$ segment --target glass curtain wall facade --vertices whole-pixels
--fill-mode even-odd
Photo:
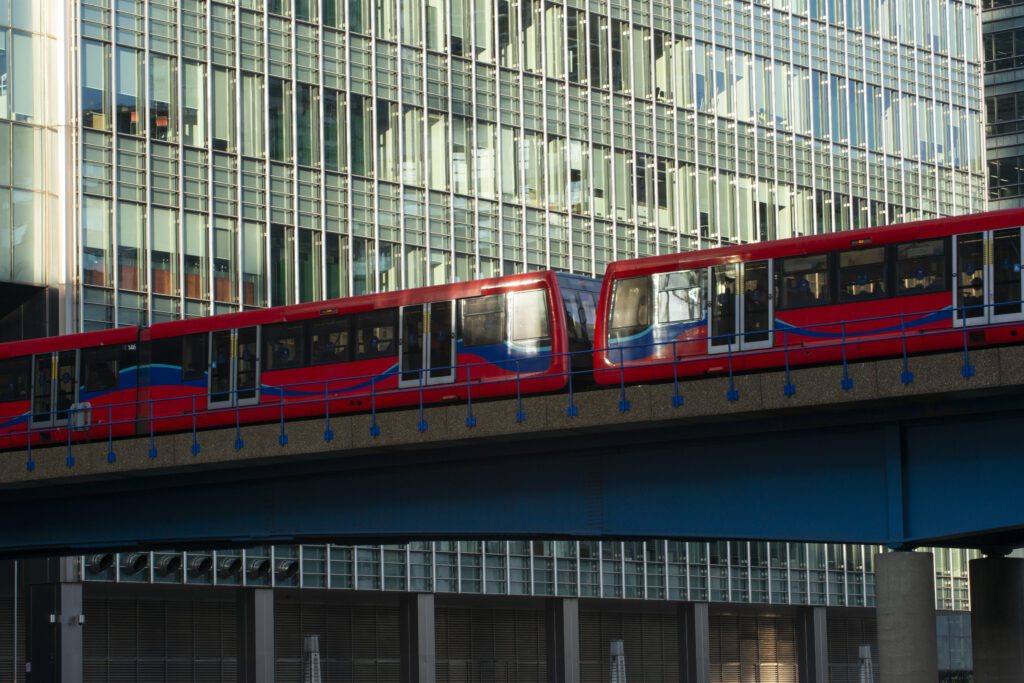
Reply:
[[[986,122],[990,208],[994,209],[1024,206],[1024,146],[1020,140],[1020,133],[1024,131],[1024,0],[982,0],[983,12]]]
[[[92,329],[379,291],[542,268],[599,274],[610,260],[731,243],[839,230],[985,209],[979,7],[960,0],[376,0],[76,0],[73,26],[78,78],[73,80],[79,328]]]

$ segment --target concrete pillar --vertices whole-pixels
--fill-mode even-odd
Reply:
[[[401,597],[400,613],[400,683],[436,683],[435,605],[433,594],[408,594]]]
[[[881,683],[935,683],[938,679],[936,618],[933,557],[931,553],[907,552],[890,552],[875,555],[879,664]]]
[[[710,683],[710,646],[709,607],[708,603],[685,603],[680,606],[678,614],[679,632],[679,663],[681,680],[691,683]]]
[[[239,590],[237,608],[237,670],[239,683],[273,683],[275,677],[274,594],[271,588],[244,588]]]
[[[577,599],[550,599],[546,605],[546,638],[548,683],[580,683],[579,645],[579,605]]]
[[[827,614],[825,607],[810,607],[802,610],[799,625],[799,650],[798,655],[799,661],[800,683],[829,683]]]
[[[1024,559],[1000,557],[987,557],[973,560],[969,564],[972,644],[975,683],[1024,682]]]

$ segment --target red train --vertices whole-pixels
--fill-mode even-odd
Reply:
[[[597,383],[640,382],[709,373],[783,367],[787,360],[792,364],[831,363],[846,359],[901,355],[905,344],[909,353],[964,347],[964,326],[972,328],[967,336],[971,345],[1015,342],[1024,323],[1021,256],[1024,209],[974,215],[617,262],[608,266],[603,283],[595,342],[594,372]]]
[[[535,273],[165,323],[146,328],[126,328],[0,345],[0,448],[24,447],[28,428],[35,444],[85,440],[217,426],[324,414],[326,406],[333,413],[368,410],[424,403],[483,398],[560,390],[568,381],[570,358],[576,372],[589,372],[591,342],[600,283],[594,279],[553,272]]]

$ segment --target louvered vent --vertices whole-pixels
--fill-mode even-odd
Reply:
[[[710,617],[710,654],[712,683],[799,683],[795,620],[790,615],[772,615],[712,613]]]
[[[544,683],[547,676],[544,613],[536,610],[513,610],[445,607],[436,609],[436,650],[437,680],[449,683]]]
[[[829,614],[827,618],[830,683],[860,683],[867,678],[861,676],[860,648],[865,645],[870,647],[874,681],[879,681],[876,621],[873,617],[843,614],[837,611]]]
[[[613,640],[623,640],[627,678],[628,683],[674,683],[679,680],[678,637],[678,618],[673,614],[580,611],[580,632],[581,682],[586,683],[605,683],[611,679],[610,664],[610,645]]]

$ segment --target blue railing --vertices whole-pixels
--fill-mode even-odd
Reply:
[[[473,400],[474,386],[507,384],[515,386],[515,423],[524,423],[527,417],[522,396],[530,391],[529,381],[549,376],[545,371],[522,372],[519,359],[400,370],[392,375],[400,379],[416,373],[416,385],[379,390],[378,383],[393,374],[349,376],[271,386],[280,396],[278,403],[259,399],[259,386],[217,392],[217,396],[232,399],[233,406],[203,406],[210,394],[117,403],[94,407],[53,410],[46,413],[0,417],[0,422],[25,418],[25,430],[3,433],[4,438],[24,436],[27,451],[26,470],[34,471],[32,434],[62,429],[66,430],[66,466],[74,468],[74,434],[106,425],[108,463],[116,462],[114,434],[120,425],[134,425],[133,436],[148,433],[150,459],[159,457],[155,436],[161,423],[173,422],[178,432],[186,419],[192,432],[191,455],[200,456],[200,416],[232,414],[235,428],[234,450],[242,450],[245,445],[241,430],[243,412],[262,410],[265,414],[276,407],[280,428],[278,440],[281,447],[288,445],[286,410],[322,404],[324,420],[323,440],[329,443],[334,440],[331,416],[354,411],[332,408],[332,401],[367,401],[361,412],[368,411],[370,436],[377,439],[382,431],[377,419],[381,398],[417,394],[417,430],[424,433],[430,429],[425,410],[429,393],[464,388],[466,409],[465,428],[470,431],[477,425]],[[768,332],[762,330],[711,335],[684,340],[686,344],[702,343],[726,349],[719,353],[682,357],[677,352],[679,340],[632,345],[617,345],[604,349],[612,365],[601,370],[619,374],[618,411],[625,413],[632,409],[627,393],[625,353],[634,349],[648,350],[672,346],[671,359],[645,359],[639,363],[645,367],[671,365],[673,389],[671,405],[677,409],[685,405],[682,388],[687,366],[717,358],[724,360],[728,386],[724,399],[731,403],[741,399],[734,377],[738,358],[780,356],[777,366],[784,369],[783,396],[790,397],[797,394],[791,371],[793,349],[838,349],[841,366],[839,389],[847,393],[855,387],[849,368],[849,347],[854,344],[901,340],[902,370],[899,381],[906,386],[914,381],[907,341],[941,335],[962,334],[963,358],[959,375],[966,381],[976,375],[970,356],[969,332],[976,330],[988,330],[1023,325],[1024,320],[919,330],[908,336],[908,325],[925,318],[935,319],[935,312],[915,312],[789,327]],[[564,359],[567,395],[566,417],[573,418],[580,414],[575,395],[579,376],[591,374],[591,369],[572,370],[572,359],[577,356],[592,357],[593,350],[533,356],[531,361]],[[984,317],[984,309],[1012,305],[1005,303],[943,309],[963,321],[965,314],[975,310]],[[738,341],[746,337],[767,335],[774,345],[745,351]],[[156,415],[159,406],[171,403],[190,403],[189,411],[176,415]],[[464,371],[466,379],[430,385],[430,372],[457,376]],[[854,330],[852,340],[850,328],[872,323],[893,323],[886,331]],[[793,337],[828,330],[828,338],[819,337],[808,343],[793,343]],[[480,368],[503,366],[509,375],[480,377]],[[113,413],[132,407],[135,417],[115,421]],[[364,392],[348,393],[342,385],[369,386]],[[243,394],[256,395],[255,403],[244,403],[237,399]],[[96,411],[107,418],[102,423],[91,418]],[[302,398],[287,397],[289,391],[307,394]],[[302,418],[318,411],[307,410]],[[410,399],[402,405],[414,405]]]

